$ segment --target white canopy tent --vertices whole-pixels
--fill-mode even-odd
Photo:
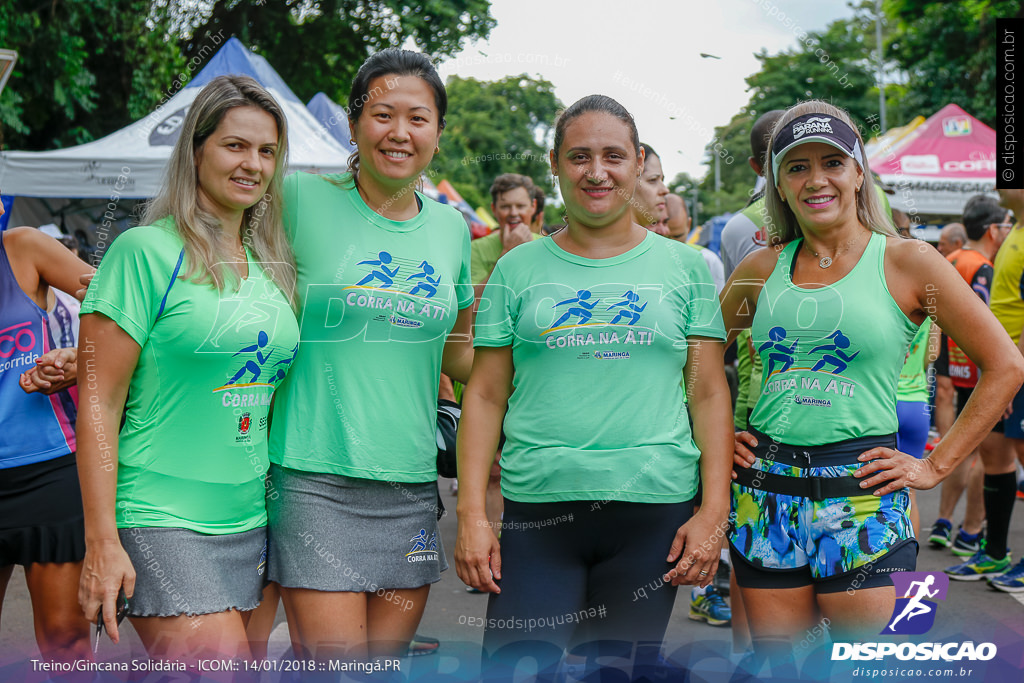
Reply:
[[[41,198],[147,198],[155,195],[160,186],[169,155],[178,137],[187,111],[202,87],[221,74],[250,75],[269,90],[282,106],[288,122],[289,140],[289,171],[341,172],[345,169],[348,154],[312,115],[265,59],[249,51],[235,38],[230,38],[190,82],[144,118],[103,138],[78,146],[44,152],[0,151],[0,188],[4,195]]]

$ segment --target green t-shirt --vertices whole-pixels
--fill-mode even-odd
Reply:
[[[927,353],[928,342],[932,324],[931,318],[926,318],[924,323],[920,326],[907,351],[906,359],[900,374],[897,390],[897,401],[925,402],[929,401],[928,382],[924,359]]]
[[[489,234],[472,241],[471,246],[471,278],[473,284],[481,284],[487,279],[500,256],[502,248],[500,229]],[[542,238],[540,234],[534,233],[531,239],[536,240]]]
[[[688,337],[726,338],[717,297],[707,266],[698,251],[650,232],[638,246],[617,257],[590,260],[564,251],[550,238],[519,246],[500,259],[485,289],[477,315],[474,345],[481,347],[511,346],[515,372],[504,428],[507,439],[502,452],[502,492],[508,499],[524,502],[603,500],[662,503],[688,501],[696,492],[699,453],[691,435],[681,377],[687,354]]]
[[[117,527],[177,527],[207,534],[238,533],[266,525],[264,477],[268,466],[266,430],[271,397],[295,357],[299,330],[292,310],[278,288],[249,254],[249,277],[222,290],[183,279],[188,263],[172,219],[150,226],[135,227],[118,237],[105,255],[85,298],[80,314],[99,312],[110,318],[142,347],[130,384],[125,424],[118,437]]]
[[[436,405],[443,347],[459,311],[473,304],[473,292],[469,277],[469,232],[459,212],[418,194],[423,207],[411,221],[392,221],[369,209],[345,174],[326,177],[299,172],[287,177],[284,184],[285,223],[296,259],[302,340],[296,362],[275,401],[270,442],[270,461],[289,468],[383,481],[428,482],[436,479]]]

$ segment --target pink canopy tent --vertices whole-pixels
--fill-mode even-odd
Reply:
[[[948,104],[894,144],[874,150],[868,161],[870,168],[896,189],[896,194],[889,200],[894,207],[910,213],[934,215],[960,215],[964,205],[970,197],[982,193],[994,194],[996,177],[996,132],[954,104]]]

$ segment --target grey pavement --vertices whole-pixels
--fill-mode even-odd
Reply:
[[[442,643],[439,653],[402,661],[402,672],[456,672],[450,675],[427,676],[426,680],[459,679],[458,669],[482,640],[482,629],[469,623],[485,615],[487,595],[468,594],[454,569],[453,556],[456,530],[455,499],[449,492],[449,482],[442,479],[441,490],[448,513],[441,522],[445,551],[451,567],[433,587],[419,633],[440,639]],[[931,641],[955,640],[994,641],[1012,646],[1018,671],[1024,671],[1024,593],[1012,595],[994,591],[980,582],[951,582],[947,599],[940,606],[935,625],[926,638]],[[706,652],[705,661],[697,663],[695,669],[707,668],[704,676],[695,676],[693,680],[719,681],[728,679],[715,671],[722,666],[719,655],[729,648],[731,633],[729,627],[713,627],[688,619],[688,589],[680,589],[666,637],[666,652]],[[31,608],[21,569],[16,569],[6,596],[0,626],[0,681],[21,680],[18,667],[11,667],[12,661],[39,656],[32,635]],[[126,621],[122,643],[116,645],[105,639],[101,644],[100,659],[144,659],[144,649]],[[938,571],[958,561],[949,551],[930,549],[925,541],[918,557],[918,571]],[[283,608],[279,608],[276,622],[269,646],[270,658],[280,657],[289,645]],[[938,490],[917,492],[925,534],[935,517],[938,503]],[[1024,551],[1024,502],[1018,502],[1010,538],[1011,549]],[[962,516],[962,500],[957,517]]]

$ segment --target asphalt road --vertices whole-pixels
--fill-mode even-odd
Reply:
[[[941,676],[947,680],[1019,683],[1024,680],[1024,593],[1013,595],[993,591],[982,582],[951,582],[947,597],[939,606],[934,627],[925,635],[914,638],[937,642],[952,641],[994,642],[999,646],[998,665],[957,662],[951,665],[953,676]],[[442,640],[441,650],[432,655],[406,659],[401,661],[402,680],[473,680],[472,668],[483,631],[471,623],[485,615],[487,596],[468,594],[455,572],[452,558],[456,527],[454,497],[448,494],[448,482],[441,483],[449,513],[442,521],[442,534],[449,563],[453,566],[431,590],[429,602],[419,632]],[[729,627],[714,627],[688,620],[689,594],[680,591],[667,633],[665,652],[690,668],[690,681],[727,682],[732,666],[723,658],[728,652],[731,635]],[[17,568],[8,589],[0,625],[0,681],[44,681],[47,674],[32,671],[31,659],[38,656],[33,637],[31,607],[21,570]],[[100,660],[145,660],[142,645],[126,621],[124,639],[117,646],[105,639],[101,644]],[[918,571],[939,571],[957,560],[949,551],[931,549],[925,543],[918,557]],[[269,643],[270,658],[279,658],[289,645],[283,609],[279,609],[276,624]],[[938,491],[925,491],[918,494],[921,517],[927,531],[937,512]],[[832,674],[816,674],[822,680],[858,680],[866,675],[852,673],[862,662],[834,663]],[[1011,548],[1024,551],[1024,503],[1018,503],[1010,541]],[[875,671],[873,680],[913,680],[921,676],[884,676]],[[145,681],[183,680],[151,672]],[[281,679],[280,674],[264,674],[261,680],[273,683]],[[124,681],[123,677],[100,677],[95,680]],[[891,662],[885,666],[907,666],[907,662]]]

